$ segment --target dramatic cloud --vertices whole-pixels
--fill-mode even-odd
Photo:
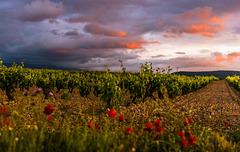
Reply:
[[[100,25],[93,24],[89,24],[85,26],[84,29],[87,32],[92,34],[103,35],[108,36],[123,37],[127,36],[127,33],[123,31],[119,30],[119,31],[114,30],[101,27]]]
[[[152,61],[155,66],[164,67],[170,66],[177,67],[181,70],[192,70],[199,69],[203,70],[220,69],[239,69],[240,63],[238,59],[240,47],[240,28],[239,30],[240,5],[239,0],[222,0],[220,3],[215,0],[186,0],[182,1],[176,0],[165,1],[155,0],[124,0],[118,1],[98,0],[12,0],[6,1],[0,1],[0,56],[3,60],[19,62],[23,59],[29,64],[44,64],[93,70],[100,70],[107,64],[111,70],[120,70],[118,60],[119,56],[122,59],[127,70],[136,71],[141,63]]]
[[[20,18],[24,21],[29,21],[36,22],[41,21],[45,19],[49,19],[58,17],[58,16],[64,12],[64,10],[61,2],[59,3],[55,3],[48,0],[37,0],[32,2],[30,3],[32,4],[27,4],[23,9],[20,15]],[[52,22],[55,20],[49,20]]]
[[[236,58],[240,56],[240,52],[235,52],[227,54],[227,57],[223,57],[223,54],[218,52],[215,52],[214,54],[216,58],[215,62],[216,61],[217,62],[221,62],[226,61],[230,63],[237,63]]]
[[[176,22],[180,24],[180,27],[173,29],[179,34],[184,34],[182,33],[191,34],[199,34],[203,36],[213,38],[211,37],[216,37],[216,33],[223,30],[225,26],[224,27],[224,23],[230,16],[228,15],[224,17],[214,16],[214,14],[211,7],[206,7],[202,8],[196,8],[190,11],[180,14],[180,16],[176,18]]]

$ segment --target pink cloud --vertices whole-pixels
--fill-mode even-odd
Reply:
[[[177,54],[187,54],[184,52],[174,52]]]
[[[25,21],[31,21],[36,22],[41,21],[45,19],[49,19],[58,17],[60,14],[64,13],[65,10],[64,10],[61,2],[58,3],[52,2],[48,0],[37,0],[39,1],[34,1],[30,4],[27,4],[23,9],[20,15],[20,18]]]
[[[240,52],[236,52],[230,53],[226,56],[228,57],[223,57],[223,54],[218,52],[215,52],[214,55],[216,57],[215,61],[217,62],[221,62],[226,61],[229,63],[237,63],[236,58],[240,56]]]
[[[118,37],[123,37],[127,36],[127,33],[123,31],[119,30],[116,30],[108,29],[96,24],[89,24],[85,26],[84,29],[86,32],[97,35],[113,36]]]
[[[182,14],[178,17],[175,20],[181,24],[183,24],[178,29],[179,33],[196,34],[198,34],[209,38],[216,37],[216,33],[221,31],[225,28],[224,24],[232,15],[230,14],[226,16],[222,17],[214,15],[214,12],[213,12],[211,7],[206,7],[202,8],[196,8],[192,10]],[[186,23],[184,24],[181,23]]]

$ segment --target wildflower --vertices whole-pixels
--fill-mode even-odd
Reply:
[[[191,136],[188,138],[188,144],[193,145],[195,145],[195,143],[194,143],[197,139],[195,137]]]
[[[6,125],[12,127],[13,125],[9,123],[9,118],[5,118],[4,120],[3,118],[2,125]]]
[[[29,92],[28,90],[24,90],[23,94],[26,96],[30,93]]]
[[[187,118],[188,123],[191,124],[192,123],[192,119],[191,118]]]
[[[184,136],[184,133],[179,131],[177,131],[177,134],[181,135],[179,136]]]
[[[36,96],[36,90],[34,91],[32,91],[32,95],[35,96]]]
[[[183,141],[184,139],[185,141],[184,132],[177,131],[177,135],[178,133]]]
[[[42,89],[41,88],[37,88],[36,91],[37,93],[38,91],[38,93],[42,91]]]
[[[224,122],[226,128],[228,126],[227,123],[228,122]]]
[[[53,107],[51,105],[47,105],[44,110],[44,113],[48,115],[50,115],[53,111]]]
[[[49,96],[53,96],[53,93],[51,92],[49,92]]]
[[[109,117],[114,118],[116,116],[116,112],[112,109],[108,112]]]
[[[0,108],[0,114],[2,114],[3,115],[8,113],[8,110],[5,108]]]
[[[119,121],[122,121],[120,122],[124,121],[124,116],[122,115],[119,116]]]
[[[187,143],[184,139],[181,144],[181,146],[186,147],[188,145],[188,141]]]
[[[129,135],[133,130],[133,129],[134,128],[130,127],[126,129],[125,134]]]
[[[160,132],[156,132],[156,134],[153,140],[155,140],[153,141],[157,140],[159,133]]]
[[[163,132],[165,130],[160,126],[155,126],[155,130],[158,132]]]
[[[152,128],[152,125],[149,121],[146,125],[146,128],[143,129],[143,131],[148,131],[149,132],[154,131],[150,128]]]
[[[48,118],[48,121],[52,123],[53,121],[52,117],[50,116],[46,117]]]
[[[155,121],[154,125],[156,126],[160,126],[161,120],[156,120],[158,121]]]
[[[184,123],[184,126],[188,126],[188,122],[186,121],[182,122]]]
[[[102,129],[100,128],[102,127],[98,124],[94,127],[98,130]]]
[[[94,128],[92,122],[90,121],[88,125],[89,128]]]

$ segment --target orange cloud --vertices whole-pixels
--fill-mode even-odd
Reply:
[[[164,34],[163,37],[168,38],[177,38],[177,36],[170,34]]]
[[[240,56],[240,52],[234,52],[227,55],[227,58],[223,57],[222,53],[216,52],[218,53],[214,53],[214,54],[216,58],[215,62],[216,61],[217,62],[221,62],[226,61],[230,63],[235,63],[238,61],[235,61],[237,57],[239,57]]]
[[[120,46],[125,47],[131,49],[142,49],[143,47],[142,48],[143,45],[152,44],[160,44],[160,42],[159,41],[155,41],[152,39],[150,39],[150,41],[145,40],[141,39],[136,41],[130,42],[120,42]]]
[[[54,53],[61,54],[66,54],[70,51],[68,50],[57,50],[55,51],[54,52]]]
[[[208,24],[195,24],[191,25],[188,29],[185,30],[186,33],[193,34],[198,34],[208,37],[216,37],[216,34],[214,34],[218,31],[221,31],[224,27],[225,26],[215,27]]]
[[[211,37],[216,37],[216,33],[223,30],[225,28],[224,23],[233,15],[228,15],[222,18],[218,16],[214,16],[213,12],[211,7],[206,7],[202,8],[195,8],[194,10],[181,14],[179,18],[176,19],[180,21],[184,20],[185,23],[189,23],[184,25],[183,24],[181,31],[182,33],[195,34],[199,34],[206,37],[213,38]]]
[[[119,31],[117,34],[118,37],[123,37],[127,36],[127,33],[123,31]]]

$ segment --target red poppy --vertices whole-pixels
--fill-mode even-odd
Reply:
[[[186,147],[188,145],[188,141],[187,143],[184,139],[181,144],[181,146]]]
[[[2,125],[9,125],[9,118],[5,118],[4,120],[3,118]]]
[[[188,126],[188,122],[186,121],[182,122],[184,123],[184,126]]]
[[[102,127],[98,124],[94,127],[98,130],[102,129],[100,128]]]
[[[195,143],[194,143],[197,139],[195,137],[191,136],[188,138],[188,144],[193,145],[195,145]]]
[[[7,114],[8,112],[9,111],[5,108],[0,108],[0,114]]]
[[[47,117],[49,122],[53,122],[53,120],[51,116],[49,116]]]
[[[116,116],[116,112],[112,109],[108,112],[109,117],[114,118]]]
[[[126,129],[125,134],[129,135],[133,130],[133,128],[131,127]]]
[[[181,135],[179,136],[184,136],[184,132],[177,131],[177,134]]]
[[[152,125],[149,121],[146,125],[146,128],[143,129],[143,131],[147,131],[150,132],[154,130],[150,128],[152,128]]]
[[[47,105],[44,110],[44,113],[48,115],[52,114],[53,110],[53,107],[51,105]]]
[[[89,128],[94,128],[94,127],[91,121],[90,121],[88,125]]]
[[[226,128],[228,126],[227,123],[228,122],[224,122]]]
[[[156,134],[153,140],[155,140],[153,141],[157,140],[159,133],[160,132],[156,132]]]
[[[155,130],[158,132],[163,132],[165,130],[160,126],[155,126]]]
[[[160,126],[161,120],[156,120],[158,121],[155,121],[154,125],[156,126]]]
[[[188,123],[192,124],[190,123],[192,123],[192,119],[191,118],[187,118]]]
[[[124,121],[124,116],[122,115],[119,116],[119,121],[122,121],[120,122]]]

